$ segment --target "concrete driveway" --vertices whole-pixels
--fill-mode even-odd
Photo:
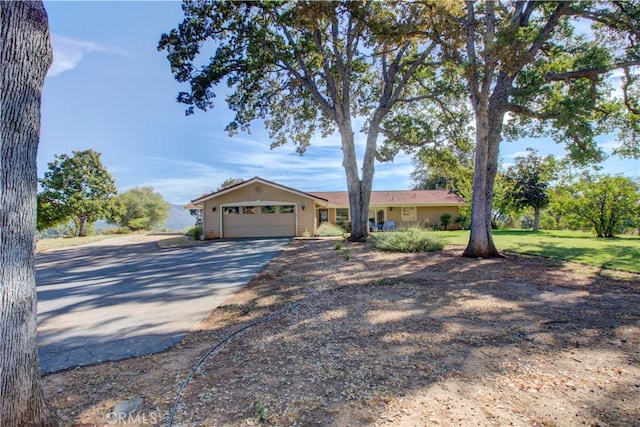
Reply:
[[[176,344],[193,327],[229,296],[247,283],[290,243],[290,239],[254,239],[227,241],[213,241],[190,247],[162,249],[154,242],[132,242],[130,238],[117,238],[90,245],[45,253],[37,255],[38,334],[41,369],[44,374],[78,366],[160,352]]]

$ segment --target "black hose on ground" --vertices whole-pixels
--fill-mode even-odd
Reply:
[[[191,369],[188,375],[183,382],[178,392],[167,423],[167,427],[172,427],[173,420],[183,392],[186,386],[193,375],[202,364],[215,350],[235,336],[246,330],[259,324],[278,317],[282,315],[286,312],[290,312],[299,307],[302,303],[308,299],[308,297],[290,306],[247,325],[228,335],[223,339],[217,343],[206,352]]]

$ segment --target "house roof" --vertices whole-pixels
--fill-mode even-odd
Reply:
[[[441,206],[462,206],[468,203],[457,195],[446,190],[398,190],[396,191],[372,191],[370,202],[370,206],[400,206],[404,205],[411,206],[418,205]],[[349,206],[348,192],[343,191],[341,192],[311,192],[310,194],[328,201],[329,205],[340,206]]]
[[[397,190],[395,191],[372,191],[370,202],[370,206],[414,206],[418,205],[439,206],[462,206],[468,203],[457,195],[446,190]],[[193,200],[185,206],[186,210],[201,207],[203,202],[235,190],[256,183],[260,183],[278,188],[295,194],[314,199],[322,205],[335,206],[349,206],[348,192],[344,191],[322,192],[303,192],[256,176],[256,177],[208,194],[204,194]]]
[[[204,194],[197,198],[192,200],[190,204],[195,205],[199,205],[204,202],[211,199],[249,185],[259,183],[271,186],[302,196],[314,199],[323,204],[327,204],[327,200],[313,194],[300,191],[256,176],[250,179],[228,187],[218,191],[207,194]]]

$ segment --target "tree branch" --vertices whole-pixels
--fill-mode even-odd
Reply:
[[[586,78],[593,79],[607,72],[617,69],[640,65],[640,59],[635,61],[627,61],[589,69],[585,69],[559,73],[549,72],[545,73],[545,79],[547,82],[552,81],[561,81],[572,80],[582,78]]]

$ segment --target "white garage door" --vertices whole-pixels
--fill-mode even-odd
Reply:
[[[269,204],[271,205],[253,206],[224,206],[223,209],[222,225],[224,238],[257,237],[275,237],[296,236],[296,218],[295,205],[289,204]]]

